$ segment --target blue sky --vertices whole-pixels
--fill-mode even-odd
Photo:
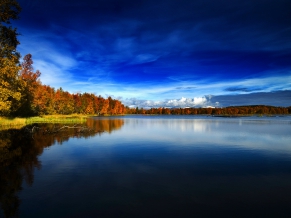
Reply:
[[[13,22],[20,34],[19,39],[21,43],[18,48],[23,56],[28,53],[32,54],[35,68],[41,71],[41,83],[57,88],[61,87],[71,93],[88,92],[105,97],[110,96],[119,99],[127,106],[152,107],[192,107],[264,104],[278,106],[291,106],[291,2],[287,0],[247,0],[243,1],[229,0],[214,1],[206,0],[102,0],[52,0],[48,1],[32,0],[19,0],[22,9],[20,20]]]

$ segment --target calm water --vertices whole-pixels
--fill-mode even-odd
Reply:
[[[291,117],[251,118],[221,118],[190,116],[127,116],[123,117],[99,118],[90,119],[84,124],[93,131],[81,131],[77,128],[65,129],[56,133],[44,133],[45,129],[59,129],[63,125],[38,125],[39,131],[31,135],[24,130],[1,131],[0,136],[0,198],[1,204],[0,217],[146,217],[201,217],[222,215],[226,217],[242,216],[249,217],[291,217]]]

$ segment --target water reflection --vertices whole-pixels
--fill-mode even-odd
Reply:
[[[37,125],[38,131],[31,135],[25,129],[4,131],[0,133],[0,200],[3,213],[7,217],[17,216],[19,210],[20,217],[95,217],[116,216],[149,217],[155,215],[162,217],[177,215],[175,217],[214,216],[222,214],[226,217],[269,215],[285,216],[289,210],[289,194],[291,190],[291,166],[290,135],[291,125],[290,121],[281,120],[224,119],[175,116],[167,117],[163,116],[143,117],[126,116],[121,118],[96,118],[87,120],[86,127],[89,131],[83,131],[79,125],[61,129],[63,125],[59,124]]]
[[[290,118],[285,120],[277,120],[273,118],[263,118],[259,119],[253,118],[205,118],[198,118],[186,119],[174,117],[167,117],[166,118],[160,117],[136,119],[135,117],[125,119],[125,125],[123,132],[129,139],[130,135],[134,135],[142,141],[151,141],[154,145],[157,142],[166,143],[174,149],[178,146],[192,146],[206,148],[209,146],[226,147],[245,150],[258,150],[271,153],[273,152],[291,155],[291,148],[290,144],[291,138],[291,123]]]
[[[39,151],[39,147],[34,147],[31,142],[31,138],[26,135],[23,130],[7,130],[0,132],[0,176],[0,200],[2,209],[6,217],[14,217],[17,213],[20,202],[19,198],[17,196],[17,192],[21,191],[22,180],[24,179],[29,185],[33,185],[33,171],[34,167],[40,168],[41,165],[36,157],[43,152],[41,148]]]
[[[71,138],[87,138],[102,134],[106,132],[110,133],[121,128],[125,122],[120,119],[108,119],[96,120],[88,119],[85,127],[91,130],[89,131],[81,131],[79,130],[85,126],[76,125],[65,126],[62,124],[37,124],[18,129],[13,129],[0,131],[0,200],[2,211],[0,209],[0,218],[2,213],[6,217],[19,217],[18,209],[21,202],[18,197],[18,194],[22,189],[23,180],[28,186],[32,186],[34,181],[34,169],[41,169],[42,165],[38,157],[43,153],[44,149],[54,144],[61,144]],[[28,131],[34,129],[33,133]],[[60,131],[54,131],[60,129]]]

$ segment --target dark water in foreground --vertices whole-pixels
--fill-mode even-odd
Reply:
[[[24,130],[0,131],[0,217],[167,217],[216,217],[220,216],[229,217],[291,217],[291,117],[265,118],[215,118],[192,116],[128,116],[123,117],[99,118],[89,119],[85,125],[93,131],[82,131],[77,128],[64,129],[55,133],[43,132],[46,130],[59,129],[62,125],[39,125],[38,133],[30,134]]]

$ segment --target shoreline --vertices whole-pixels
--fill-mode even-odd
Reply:
[[[91,116],[74,114],[72,115],[47,115],[31,117],[0,117],[0,130],[9,129],[14,128],[19,129],[27,125],[37,123],[83,123]]]
[[[165,116],[165,114],[131,114],[109,115],[107,114],[103,115],[99,115],[95,114],[89,115],[73,114],[71,115],[46,115],[31,117],[0,117],[0,130],[14,128],[18,129],[30,124],[39,123],[65,123],[82,123],[86,122],[88,118],[99,117],[103,117],[126,116],[136,115],[151,116]],[[187,115],[174,115],[170,114],[167,116],[202,116],[213,117],[230,118],[253,117],[284,117],[289,116],[291,115],[279,114],[270,115],[266,114],[259,114],[231,115],[227,114],[223,115],[211,115],[207,114]]]

